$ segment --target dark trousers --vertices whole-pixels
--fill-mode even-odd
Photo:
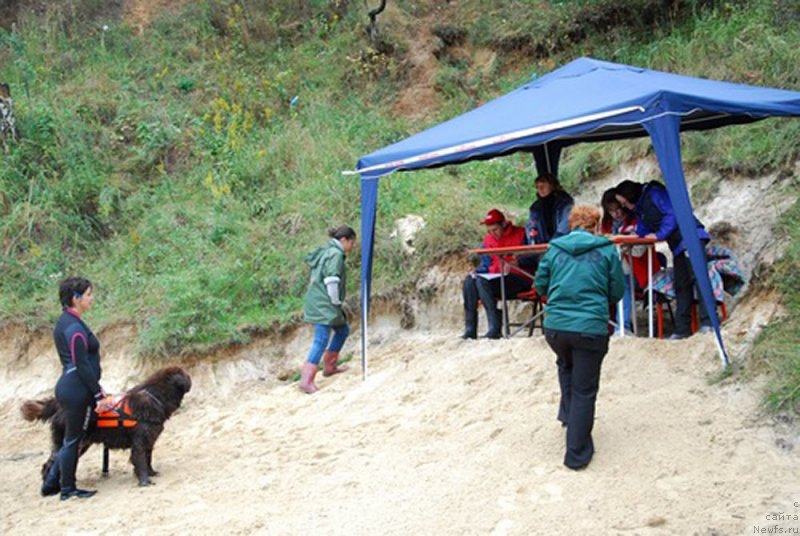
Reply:
[[[676,309],[674,333],[687,336],[691,334],[691,309],[694,298],[696,285],[696,279],[688,255],[684,252],[675,256],[673,260],[674,268],[673,274],[676,297]],[[710,319],[702,299],[699,299],[699,320],[701,325],[710,325]],[[701,242],[703,257],[703,265],[707,265],[707,258],[705,252],[705,242]],[[697,296],[701,295],[698,288]]]
[[[592,435],[596,399],[598,391],[602,361],[608,350],[608,336],[583,334],[574,332],[545,329],[546,341],[557,356],[558,375],[561,395],[557,419],[567,426],[565,465],[574,469],[582,468],[590,462],[594,452]]]
[[[500,336],[502,325],[502,311],[497,309],[497,301],[501,296],[501,278],[495,278],[490,280],[477,276],[468,275],[463,282],[463,295],[465,319],[465,336],[473,337],[477,335],[478,314],[477,309],[478,299],[482,302],[486,311],[488,327],[488,336]],[[512,298],[521,292],[530,289],[532,283],[530,279],[514,274],[510,274],[505,277],[505,290],[507,298]]]
[[[65,412],[65,426],[63,443],[56,455],[55,460],[45,478],[45,486],[54,487],[60,480],[60,489],[65,492],[76,488],[75,478],[79,454],[80,441],[87,429],[92,408],[92,400],[91,396],[80,383],[77,373],[62,375],[56,387],[56,398]]]

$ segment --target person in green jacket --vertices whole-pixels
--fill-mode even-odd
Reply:
[[[591,433],[592,429],[602,361],[608,350],[609,332],[609,304],[616,303],[622,298],[625,288],[623,270],[615,247],[607,238],[595,236],[599,228],[600,212],[596,207],[582,206],[573,209],[569,219],[570,233],[552,241],[537,270],[534,285],[539,294],[546,297],[544,328],[546,341],[556,355],[561,396],[557,419],[567,428],[565,466],[577,470],[586,467],[591,460],[594,450]]]
[[[310,394],[319,390],[314,381],[321,358],[324,364],[323,375],[328,376],[343,372],[349,368],[337,366],[339,354],[349,334],[349,326],[342,307],[345,298],[346,280],[345,255],[349,253],[355,244],[356,234],[354,230],[346,225],[327,230],[331,239],[324,245],[311,252],[305,259],[311,271],[309,286],[304,299],[304,321],[313,324],[314,330],[313,342],[305,364],[302,369],[299,387],[303,392]],[[332,340],[330,338],[331,329],[334,333]]]

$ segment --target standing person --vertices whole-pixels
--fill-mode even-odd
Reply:
[[[59,492],[62,501],[73,497],[84,498],[92,497],[97,491],[76,488],[76,470],[78,461],[80,441],[88,426],[92,409],[99,401],[103,407],[105,394],[99,383],[101,371],[98,339],[82,319],[82,315],[91,308],[94,300],[92,284],[89,280],[77,277],[69,277],[60,284],[59,296],[63,311],[55,326],[53,333],[55,346],[64,370],[56,385],[55,396],[65,415],[65,427],[63,445],[56,454],[56,458],[40,489],[43,496],[53,495]]]
[[[496,255],[484,255],[479,266],[463,280],[463,298],[465,317],[465,329],[462,339],[477,339],[478,299],[483,303],[487,317],[488,329],[485,338],[498,339],[502,336],[502,311],[497,309],[497,298],[501,296],[501,280],[500,275],[503,268],[500,257]],[[525,230],[507,220],[502,212],[496,209],[491,209],[480,223],[487,226],[487,232],[482,243],[482,248],[493,248],[525,245]],[[513,255],[505,255],[502,260],[507,264],[507,273],[504,277],[506,296],[513,296],[531,287],[531,279],[512,267],[515,262]]]
[[[652,181],[645,185],[628,180],[620,183],[616,188],[616,197],[622,206],[634,212],[637,218],[637,235],[658,240],[666,240],[673,255],[674,279],[676,297],[675,332],[668,338],[673,340],[691,337],[691,308],[694,297],[695,275],[692,269],[683,239],[677,223],[671,201],[665,187],[657,181]],[[697,235],[701,242],[705,266],[705,246],[710,240],[710,236],[700,221],[695,217]],[[710,331],[710,319],[702,300],[700,300],[700,332]]]
[[[647,253],[653,255],[652,266],[653,275],[660,270],[661,265],[651,249],[641,246],[630,246],[623,248],[622,260],[623,270],[625,277],[625,294],[623,298],[623,309],[624,327],[626,332],[633,332],[632,317],[632,310],[634,290],[632,287],[630,275],[633,271],[635,289],[644,289],[649,285]],[[603,211],[601,222],[601,234],[608,235],[636,235],[637,220],[633,212],[623,207],[616,198],[617,189],[611,188],[602,193],[601,204]]]
[[[551,242],[548,250],[540,261],[535,280],[537,293],[547,297],[544,325],[546,341],[556,355],[561,396],[557,418],[567,428],[565,465],[572,469],[582,469],[588,465],[594,453],[592,430],[602,361],[608,350],[608,335],[609,305],[617,302],[624,294],[624,277],[621,264],[614,246],[607,238],[596,236],[600,217],[599,209],[588,206],[580,206],[572,210],[569,220],[570,233]]]
[[[351,228],[345,225],[327,230],[331,239],[324,245],[314,250],[305,258],[311,272],[309,285],[304,299],[304,321],[314,325],[314,337],[307,360],[302,369],[299,389],[308,394],[315,393],[319,389],[314,382],[320,360],[323,359],[323,373],[326,377],[346,371],[349,367],[341,367],[337,366],[339,354],[349,334],[349,326],[342,307],[345,298],[346,284],[346,254],[352,250],[356,240],[356,232]],[[334,334],[332,339],[329,337],[332,329]]]
[[[547,243],[556,238],[566,235],[569,231],[568,218],[574,203],[573,199],[563,188],[557,178],[549,174],[545,173],[538,176],[535,180],[537,198],[529,209],[529,218],[525,227],[529,244]]]

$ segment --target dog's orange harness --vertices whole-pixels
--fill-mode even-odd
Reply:
[[[98,428],[115,428],[119,427],[128,428],[134,428],[137,424],[137,420],[134,419],[128,403],[127,396],[123,394],[118,398],[114,398],[113,403],[113,409],[100,413],[96,412]]]

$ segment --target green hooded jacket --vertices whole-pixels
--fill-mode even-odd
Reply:
[[[329,242],[309,253],[305,259],[310,268],[310,280],[304,301],[304,321],[313,324],[322,324],[332,326],[340,326],[346,324],[346,320],[341,305],[333,304],[328,294],[325,279],[335,277],[339,277],[339,295],[340,303],[343,303],[345,298],[346,278],[345,253],[340,241],[332,238]]]
[[[547,297],[545,312],[544,327],[548,329],[598,335],[608,335],[609,305],[618,302],[624,294],[624,277],[621,263],[614,245],[606,238],[596,236],[578,227],[567,235],[551,241],[548,250],[542,258],[536,271],[535,286],[538,293]]]

